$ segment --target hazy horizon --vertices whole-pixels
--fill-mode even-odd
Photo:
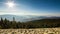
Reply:
[[[20,15],[18,16],[23,15],[29,15],[42,16],[60,16],[60,0],[0,0],[0,15],[8,14],[13,15]]]

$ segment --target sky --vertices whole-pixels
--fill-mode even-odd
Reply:
[[[60,16],[60,0],[0,0],[0,15],[8,14],[15,15],[29,15],[42,16]]]

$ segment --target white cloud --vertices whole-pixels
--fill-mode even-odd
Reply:
[[[6,12],[2,11],[1,10],[0,15],[6,14],[17,15],[30,15],[41,16],[60,16],[59,13],[36,13],[24,11],[18,11],[14,10],[12,11],[4,11]]]

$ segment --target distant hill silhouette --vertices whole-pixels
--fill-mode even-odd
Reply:
[[[48,18],[52,19],[52,18],[56,19],[54,18],[60,18],[60,17],[53,16],[49,17],[45,16],[40,16],[28,15],[22,15],[24,16],[20,15],[19,16],[17,15],[12,15],[7,14],[3,15],[0,15],[0,19],[2,17],[4,20],[6,18],[7,19],[11,21],[12,21],[12,19],[14,16],[16,21],[25,22],[34,20],[38,20]]]
[[[7,19],[11,21],[12,21],[12,19],[14,16],[16,21],[24,22],[29,20],[26,20],[29,18],[26,16],[19,15],[21,16],[15,15],[11,15],[5,14],[7,15],[0,15],[0,19],[2,17],[4,20],[6,18]]]

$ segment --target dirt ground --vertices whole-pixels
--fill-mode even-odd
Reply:
[[[60,28],[37,28],[35,29],[0,29],[0,34],[60,34]]]

